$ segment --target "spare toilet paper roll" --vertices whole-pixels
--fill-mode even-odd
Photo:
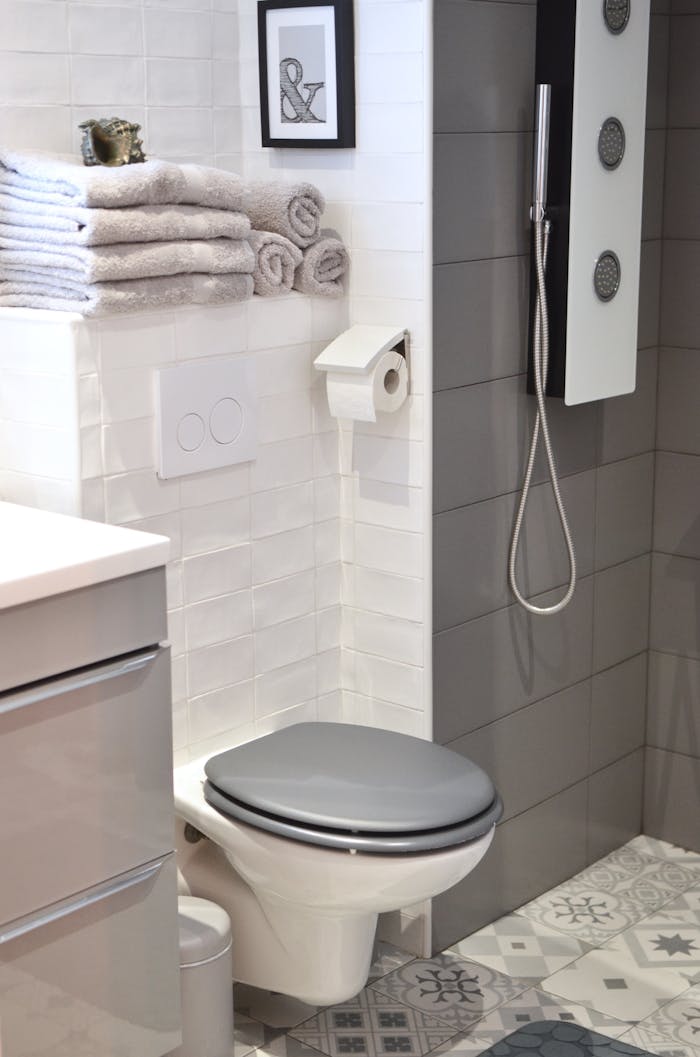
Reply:
[[[408,391],[408,370],[405,357],[394,350],[389,350],[381,356],[371,371],[366,374],[359,374],[351,372],[329,372],[327,376],[327,392],[330,412],[335,417],[375,422],[377,411],[388,412],[397,410],[405,401]]]

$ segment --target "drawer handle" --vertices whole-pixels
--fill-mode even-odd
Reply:
[[[144,867],[138,868],[109,881],[94,887],[80,894],[23,917],[5,927],[0,927],[0,945],[15,939],[94,904],[108,899],[115,894],[144,883],[158,872],[165,861],[161,859]]]
[[[144,669],[158,656],[158,649],[149,653],[117,662],[80,674],[52,680],[32,689],[12,694],[4,703],[0,698],[0,715],[61,695],[67,694]]]

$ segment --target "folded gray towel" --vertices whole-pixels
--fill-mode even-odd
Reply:
[[[303,259],[296,270],[293,288],[301,292],[310,295],[318,295],[328,297],[341,297],[344,292],[343,279],[349,269],[349,255],[338,233],[331,229],[323,229],[317,242],[304,251]]]
[[[85,167],[79,157],[65,156],[0,149],[0,190],[17,198],[53,205],[111,208],[139,205],[186,203],[237,211],[241,210],[244,182],[238,175],[214,168],[155,160],[113,168],[101,166]]]
[[[124,312],[136,312],[161,307],[186,304],[218,304],[248,300],[253,294],[253,276],[237,274],[209,275],[191,274],[171,277],[148,278],[130,281],[88,284],[79,289],[71,286],[62,288],[58,285],[27,281],[0,281],[0,306],[45,309],[79,313],[85,316],[100,316]]]
[[[255,269],[253,273],[255,293],[262,296],[269,296],[291,291],[294,279],[295,269],[302,262],[303,252],[288,239],[278,233],[258,231],[253,229],[247,237],[256,258]]]
[[[18,199],[10,195],[0,193],[0,236],[51,244],[106,245],[111,244],[225,237],[235,239],[245,238],[250,230],[250,221],[244,213],[189,205],[138,206],[114,209],[107,209],[53,205]]]
[[[277,180],[259,180],[246,183],[242,209],[249,215],[254,229],[281,234],[302,249],[314,243],[319,238],[320,218],[325,208],[325,199],[319,190],[310,183],[302,182],[292,184]]]
[[[252,273],[255,266],[255,256],[247,240],[219,239],[154,243],[119,244],[107,246],[86,247],[73,245],[47,246],[0,236],[0,279],[9,278],[13,270],[69,278],[73,281],[89,283],[163,276],[185,273]]]

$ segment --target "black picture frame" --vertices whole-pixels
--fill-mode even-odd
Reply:
[[[281,148],[351,148],[355,146],[355,112],[353,0],[258,0],[258,44],[262,146]]]

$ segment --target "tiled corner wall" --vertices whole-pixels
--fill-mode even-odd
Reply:
[[[80,378],[78,396],[64,377],[60,389],[52,362],[35,369],[10,354],[16,372],[0,397],[3,496],[63,510],[82,509],[85,515],[154,527],[174,536],[175,550],[169,577],[169,603],[175,652],[176,747],[189,753],[232,728],[228,688],[253,672],[250,650],[273,635],[249,616],[207,597],[251,588],[249,561],[225,570],[201,555],[240,547],[273,550],[290,565],[301,562],[285,598],[270,595],[266,611],[288,615],[311,603],[311,564],[326,565],[318,550],[333,552],[340,592],[317,643],[304,624],[297,629],[307,646],[333,645],[336,696],[326,718],[365,722],[430,736],[428,560],[430,541],[425,393],[430,387],[426,340],[429,220],[425,39],[429,39],[429,5],[422,0],[359,0],[355,3],[357,148],[349,151],[267,150],[260,148],[256,0],[132,0],[118,4],[64,0],[3,0],[0,4],[0,143],[65,152],[77,146],[76,124],[86,116],[119,114],[141,122],[147,153],[236,168],[248,177],[268,175],[315,182],[328,198],[324,223],[337,228],[352,251],[349,296],[338,304],[292,296],[204,314],[189,310],[88,327],[82,333],[100,335],[96,366]],[[197,355],[254,350],[261,364],[266,470],[250,469],[175,482],[157,482],[153,470],[151,375],[157,365],[189,357],[177,334],[183,326]],[[321,378],[311,368],[313,356],[341,330],[354,321],[395,324],[411,331],[411,396],[399,414],[354,427],[328,417]],[[312,489],[323,444],[327,539],[311,554]],[[309,699],[309,665],[303,666],[272,687],[279,710]],[[186,525],[198,522],[207,547],[188,552]],[[219,649],[224,627],[248,643]],[[77,453],[73,427],[77,414],[82,432],[82,453]],[[191,585],[195,565],[210,587]],[[198,318],[212,339],[194,338]],[[250,539],[240,516],[250,503]],[[155,340],[145,349],[139,336],[142,327]],[[252,701],[241,689],[241,718]],[[82,499],[76,496],[75,473],[82,474]]]
[[[700,286],[700,73],[700,4],[695,0],[676,0],[671,4],[662,288],[652,586],[644,825],[645,832],[700,851],[700,593],[700,317],[698,297]]]
[[[0,141],[5,145],[58,152],[76,150],[80,139],[77,125],[86,118],[120,116],[141,124],[146,154],[215,165],[236,171],[240,168],[241,139],[238,79],[238,26],[235,0],[85,0],[2,0],[0,7]]]
[[[473,874],[433,903],[433,946],[436,951],[559,882],[637,833],[641,829],[651,550],[668,15],[654,9],[651,33],[637,390],[629,396],[575,408],[551,402],[551,429],[578,556],[579,581],[573,602],[556,618],[533,618],[512,604],[506,577],[509,538],[527,450],[532,401],[525,394],[527,333],[528,223],[536,4],[483,0],[435,0],[434,223],[434,738],[475,759],[492,774],[505,799],[505,812],[491,851]],[[567,578],[566,556],[549,487],[534,487],[522,542],[528,557],[519,564],[526,593],[545,599],[559,598]],[[541,461],[534,480],[546,479]]]

